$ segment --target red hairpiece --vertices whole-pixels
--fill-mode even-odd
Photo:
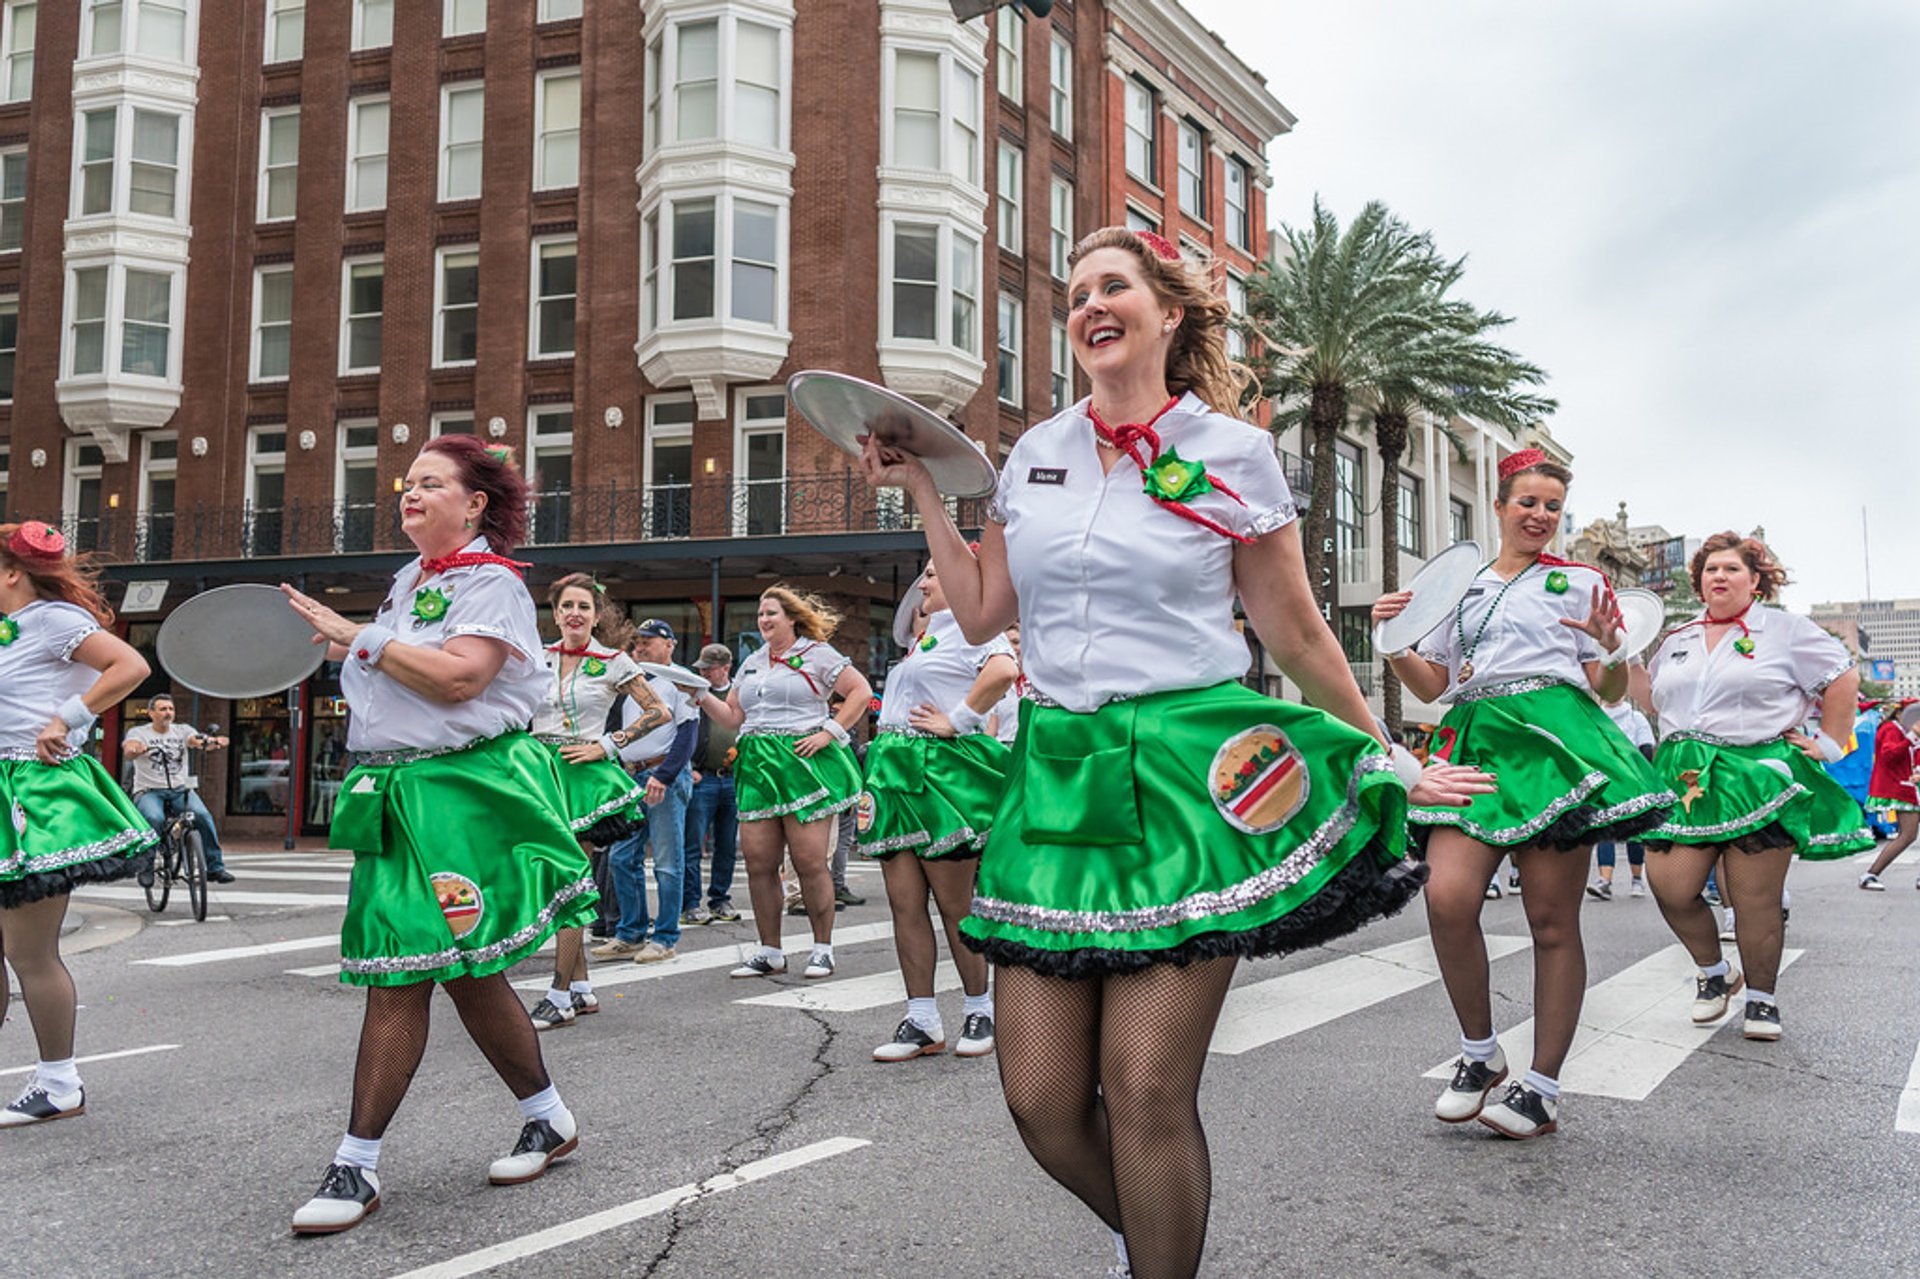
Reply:
[[[1156,232],[1148,231],[1136,231],[1137,238],[1158,256],[1167,261],[1177,262],[1181,260],[1181,253],[1174,244]]]
[[[1536,448],[1528,448],[1516,452],[1503,459],[1498,466],[1498,477],[1502,482],[1518,472],[1549,461],[1544,452]]]
[[[61,532],[43,521],[26,521],[17,528],[8,541],[8,550],[14,557],[24,560],[57,561],[66,553],[66,543]]]

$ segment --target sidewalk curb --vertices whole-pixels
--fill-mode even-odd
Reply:
[[[140,933],[146,925],[142,914],[87,901],[81,909],[70,908],[62,927],[61,948],[63,954],[72,955],[89,952],[128,940]]]

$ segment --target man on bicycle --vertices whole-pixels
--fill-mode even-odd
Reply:
[[[124,739],[123,750],[133,763],[133,798],[136,807],[154,828],[160,831],[168,817],[184,809],[192,814],[202,836],[209,882],[232,883],[236,878],[225,868],[212,815],[198,794],[197,782],[188,765],[187,752],[191,749],[217,750],[230,744],[225,736],[202,736],[192,726],[176,723],[174,699],[164,692],[148,699],[149,723],[131,728]],[[144,885],[152,876],[151,868],[140,871],[140,880]]]

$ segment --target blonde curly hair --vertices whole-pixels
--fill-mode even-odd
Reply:
[[[817,642],[826,642],[831,638],[842,620],[840,614],[817,595],[797,590],[784,584],[777,584],[762,591],[761,600],[774,599],[793,622],[796,635]]]

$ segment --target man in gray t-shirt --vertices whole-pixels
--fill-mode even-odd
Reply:
[[[201,833],[210,882],[233,883],[235,878],[225,867],[213,817],[197,792],[197,780],[191,773],[188,749],[219,749],[228,745],[228,738],[201,735],[189,725],[177,724],[172,696],[162,693],[148,700],[149,722],[128,730],[122,747],[133,765],[133,797],[136,808],[157,831],[170,816],[184,809],[192,814]],[[151,870],[140,872],[143,884],[151,877]]]

